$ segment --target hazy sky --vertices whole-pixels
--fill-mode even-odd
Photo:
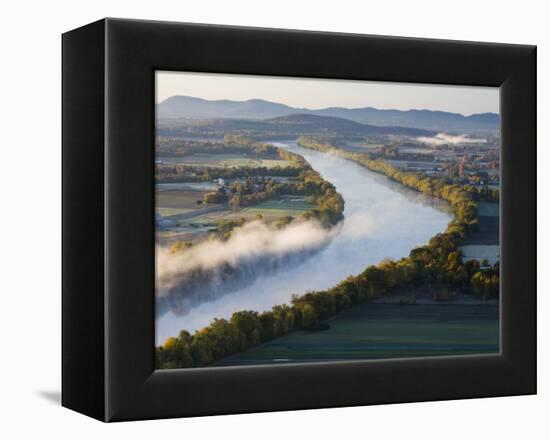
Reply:
[[[212,100],[224,99],[235,100],[262,99],[301,108],[316,109],[327,107],[373,107],[381,109],[419,109],[440,110],[461,113],[467,116],[474,113],[491,112],[499,113],[499,88],[487,87],[456,86],[338,80],[312,79],[242,75],[173,72],[158,71],[156,75],[156,98],[158,103],[173,95],[184,95]]]

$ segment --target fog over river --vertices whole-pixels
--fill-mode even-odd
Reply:
[[[200,304],[192,308],[188,314],[178,315],[171,312],[159,313],[156,320],[156,344],[161,344],[167,337],[177,335],[182,328],[192,332],[207,325],[215,318],[229,318],[233,312],[240,310],[268,311],[274,304],[289,303],[292,294],[302,294],[308,291],[326,289],[335,285],[350,275],[358,274],[369,265],[378,263],[386,257],[397,259],[407,255],[414,246],[425,244],[435,233],[444,231],[451,217],[445,204],[428,196],[408,190],[397,184],[350,161],[324,153],[299,147],[292,141],[274,144],[301,155],[327,180],[333,183],[345,201],[345,218],[342,229],[331,239],[328,245],[300,264],[283,265],[277,269],[276,273],[261,277],[241,289],[220,297],[214,301]]]

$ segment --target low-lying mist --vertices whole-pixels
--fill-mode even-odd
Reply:
[[[328,244],[341,228],[337,226],[330,229],[323,228],[317,221],[300,221],[291,224],[282,229],[271,227],[261,221],[253,221],[235,229],[228,241],[211,240],[200,243],[188,249],[173,253],[167,246],[156,246],[156,279],[157,315],[170,311],[178,315],[186,315],[194,305],[214,300],[252,282],[258,277],[272,274],[285,265],[298,264]]]
[[[486,139],[478,138],[472,138],[465,135],[451,135],[443,133],[439,133],[432,137],[418,137],[417,141],[425,143],[432,145],[455,144],[472,144],[487,143]]]

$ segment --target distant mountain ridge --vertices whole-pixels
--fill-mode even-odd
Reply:
[[[500,122],[500,115],[493,113],[483,113],[467,116],[457,113],[427,110],[382,110],[371,107],[355,108],[332,107],[315,110],[293,107],[260,99],[253,99],[245,101],[217,100],[209,100],[187,96],[173,96],[156,105],[158,118],[218,119],[271,119],[296,114],[337,117],[364,124],[383,126],[397,126],[439,131],[460,130],[498,130]]]

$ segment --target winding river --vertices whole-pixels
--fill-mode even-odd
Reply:
[[[345,220],[342,230],[324,249],[300,265],[283,268],[274,275],[259,278],[253,283],[236,292],[221,297],[215,301],[198,305],[187,315],[179,316],[169,312],[157,317],[156,324],[156,344],[161,344],[167,337],[177,335],[182,328],[192,332],[207,325],[215,318],[229,318],[236,310],[269,310],[273,305],[290,302],[292,294],[302,294],[308,291],[325,289],[333,286],[350,275],[358,274],[368,265],[375,264],[388,257],[396,259],[407,255],[414,246],[425,244],[436,233],[444,230],[451,217],[445,204],[428,196],[408,190],[384,177],[342,158],[300,147],[291,141],[274,144],[301,155],[327,180],[334,184],[345,200]]]

